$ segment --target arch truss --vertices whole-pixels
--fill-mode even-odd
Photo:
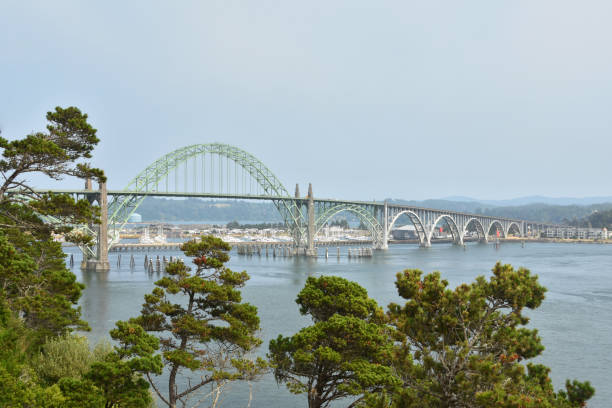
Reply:
[[[385,235],[389,233],[400,216],[407,215],[415,229],[415,232],[421,246],[429,247],[437,229],[446,225],[455,244],[462,245],[467,234],[472,231],[476,232],[479,241],[487,242],[490,236],[507,238],[511,231],[517,232],[519,236],[524,236],[524,222],[510,219],[498,218],[481,215],[456,212],[450,212],[442,210],[396,205],[389,205],[385,202],[384,219],[386,220]]]
[[[178,149],[159,158],[140,173],[126,186],[124,195],[115,196],[109,207],[109,224],[119,229],[123,227],[147,195],[153,195],[157,192],[172,192],[186,196],[197,193],[202,194],[218,195],[229,198],[258,199],[267,198],[272,201],[286,224],[298,242],[302,240],[301,234],[302,230],[301,212],[297,205],[281,182],[261,161],[251,154],[234,146],[220,143],[191,145]],[[116,244],[116,238],[112,238],[111,245]]]

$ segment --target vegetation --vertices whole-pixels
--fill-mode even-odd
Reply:
[[[398,274],[396,284],[400,296],[406,299],[406,305],[390,304],[388,314],[390,322],[396,329],[398,344],[392,366],[403,384],[383,401],[391,402],[393,406],[404,407],[581,407],[595,393],[589,383],[568,382],[565,391],[554,392],[548,374],[550,370],[542,365],[529,363],[525,366],[523,362],[539,355],[544,349],[536,330],[523,327],[530,320],[522,313],[525,308],[536,309],[544,299],[545,289],[528,270],[523,268],[516,270],[511,266],[498,263],[493,269],[493,275],[489,281],[479,276],[473,284],[463,284],[452,290],[448,289],[448,282],[441,279],[438,272],[423,276],[420,270],[407,270]]]
[[[127,322],[119,321],[110,334],[116,345],[101,344],[91,349],[87,340],[72,331],[89,329],[76,305],[84,287],[65,266],[63,250],[53,239],[55,233],[70,233],[69,224],[96,222],[98,211],[85,200],[76,201],[66,195],[37,194],[24,179],[36,171],[58,180],[66,176],[104,180],[104,174],[86,163],[98,139],[86,116],[76,108],[58,108],[47,114],[48,129],[10,142],[0,137],[0,169],[4,182],[0,184],[0,406],[64,408],[79,407],[149,408],[153,403],[150,384],[161,401],[173,408],[195,396],[216,408],[225,386],[233,382],[257,380],[272,365],[276,380],[297,394],[305,394],[309,407],[327,407],[334,403],[355,407],[437,407],[582,408],[595,392],[588,382],[568,381],[564,390],[554,391],[547,367],[529,362],[544,350],[536,329],[526,329],[529,320],[523,311],[541,306],[546,290],[527,269],[497,263],[489,280],[482,277],[451,290],[438,272],[423,276],[420,270],[408,269],[397,275],[396,287],[405,304],[391,304],[385,313],[359,284],[334,276],[310,277],[296,300],[302,314],[310,316],[313,324],[288,337],[280,335],[269,343],[269,362],[250,355],[260,345],[258,309],[242,300],[240,290],[249,278],[246,272],[235,272],[226,267],[230,245],[210,235],[185,243],[180,249],[193,260],[194,270],[180,261],[170,263],[152,293],[147,295],[140,315]],[[596,227],[611,226],[612,210],[593,213],[583,222]],[[153,377],[167,372],[167,390],[157,385]],[[199,380],[190,383],[189,372],[197,373]],[[57,218],[60,223],[46,223],[47,216]]]
[[[280,336],[270,342],[269,357],[274,367],[275,378],[280,383],[285,383],[290,391],[297,394],[306,393],[309,408],[327,407],[334,401],[349,398],[353,399],[347,406],[353,407],[360,403],[368,393],[378,393],[399,383],[390,368],[393,346],[388,328],[384,323],[384,313],[360,285],[337,277],[310,278],[296,300],[302,314],[311,316],[314,324],[289,337]]]
[[[88,330],[88,324],[80,319],[81,311],[76,305],[84,287],[66,267],[61,245],[53,240],[54,234],[71,232],[68,225],[96,222],[99,212],[85,200],[76,201],[67,195],[40,194],[31,188],[25,178],[34,173],[40,173],[57,180],[68,176],[106,180],[101,170],[92,168],[85,162],[98,142],[96,131],[87,121],[87,115],[72,107],[64,109],[59,107],[47,114],[47,132],[37,132],[10,142],[0,137],[0,146],[3,150],[0,169],[4,181],[0,186],[0,406],[13,407],[148,407],[152,401],[148,393],[148,384],[138,375],[146,361],[102,345],[91,351],[85,339],[69,334],[72,330]],[[87,237],[73,237],[86,244]],[[44,222],[50,217],[55,218],[55,223]]]
[[[433,208],[450,210],[494,216],[531,220],[548,223],[567,223],[573,220],[580,220],[596,212],[612,210],[612,203],[608,202],[599,204],[579,205],[558,205],[538,203],[508,206],[492,206],[477,202],[471,202],[440,200],[408,201],[402,200],[391,200],[390,203],[399,204],[403,204]]]
[[[40,379],[49,384],[57,383],[61,379],[65,377],[71,377],[79,379],[88,372],[92,364],[101,361],[113,351],[109,343],[103,342],[96,345],[92,350],[86,337],[72,334],[66,334],[58,337],[49,339],[42,347],[35,365],[36,372]]]
[[[225,226],[229,229],[258,229],[258,230],[275,228],[276,229],[280,229],[286,226],[282,223],[269,223],[247,224],[241,224],[236,221],[231,221]]]
[[[346,218],[339,218],[341,219],[336,219],[329,222],[328,225],[331,227],[335,227],[333,226],[339,227],[343,229],[349,229],[350,227],[348,222]]]
[[[0,137],[0,146],[3,150],[0,169],[4,181],[0,187],[0,285],[3,289],[4,298],[10,308],[24,319],[26,327],[33,329],[39,345],[47,336],[61,335],[67,330],[88,328],[86,323],[80,320],[80,309],[75,307],[83,288],[64,264],[64,255],[59,243],[53,242],[53,234],[60,232],[67,233],[70,229],[67,225],[90,222],[96,219],[97,211],[85,200],[76,201],[67,195],[38,194],[26,183],[25,176],[37,172],[58,180],[66,176],[85,178],[94,177],[99,180],[105,180],[101,170],[92,168],[80,159],[91,158],[91,151],[97,143],[96,131],[87,122],[87,116],[74,107],[64,109],[57,107],[55,111],[47,113],[48,132],[36,132],[21,139],[9,141]],[[58,218],[62,223],[45,223],[42,216]]]
[[[595,211],[588,216],[579,220],[574,219],[569,223],[572,225],[582,227],[603,228],[607,228],[608,230],[612,230],[612,209],[608,210],[600,211]]]
[[[204,213],[207,220],[213,220],[217,221],[230,220],[246,221],[251,220],[263,221],[273,223],[281,222],[278,212],[272,203],[265,203],[248,201],[232,200],[207,200],[192,198],[182,200],[147,197],[138,208],[138,212],[144,221],[202,221]]]
[[[179,402],[184,404],[193,393],[204,391],[204,386],[213,386],[213,392],[208,395],[214,407],[225,385],[236,380],[254,380],[266,370],[267,364],[263,359],[251,360],[248,355],[262,342],[256,335],[260,327],[256,307],[242,301],[239,289],[249,278],[246,272],[235,272],[224,266],[229,259],[228,252],[231,246],[214,236],[203,236],[201,240],[189,241],[180,247],[187,256],[193,257],[194,271],[179,261],[171,263],[166,268],[166,276],[155,283],[156,287],[151,294],[146,295],[141,315],[129,322],[144,329],[137,332],[127,331],[131,343],[147,342],[157,338],[144,331],[159,333],[162,356],[158,356],[168,371],[168,386],[165,394],[155,383],[149,373],[160,374],[159,365],[151,364],[151,372],[146,374],[159,398],[169,407],[175,407]],[[183,370],[208,373],[200,376],[200,381],[185,384],[177,379]]]

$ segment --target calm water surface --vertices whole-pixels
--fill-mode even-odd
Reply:
[[[371,259],[347,259],[345,247],[339,260],[334,255],[327,259],[244,257],[233,252],[229,266],[235,270],[247,270],[251,277],[243,291],[244,298],[258,307],[264,343],[259,353],[266,354],[268,341],[279,334],[290,335],[311,322],[300,314],[294,301],[308,276],[337,275],[357,282],[368,290],[369,295],[385,306],[391,302],[401,302],[394,286],[395,273],[407,268],[418,268],[427,273],[438,269],[452,286],[471,281],[478,275],[490,275],[491,268],[497,260],[516,266],[525,266],[540,277],[540,282],[548,288],[547,297],[540,308],[529,313],[533,326],[538,328],[546,350],[538,360],[552,368],[552,379],[557,388],[562,387],[566,378],[588,380],[596,387],[596,394],[589,407],[612,407],[612,385],[610,381],[612,362],[612,245],[527,243],[524,248],[518,243],[505,243],[496,249],[494,245],[469,244],[465,249],[444,244],[425,249],[412,245],[392,245],[388,251],[380,251]],[[84,317],[92,327],[91,338],[95,340],[106,338],[115,321],[135,316],[139,313],[144,294],[150,292],[161,275],[157,273],[149,274],[144,270],[144,253],[134,253],[137,268],[129,269],[129,253],[122,254],[122,266],[117,268],[117,253],[110,256],[113,269],[107,273],[90,273],[74,268],[75,275],[87,286],[81,301]],[[305,407],[305,396],[293,396],[282,386],[277,386],[271,375],[255,384],[253,407]],[[243,387],[235,386],[228,394],[224,406],[247,407],[248,394]],[[150,252],[149,256],[178,256],[180,252]],[[66,248],[67,254],[75,253],[75,261],[81,259],[74,248]]]

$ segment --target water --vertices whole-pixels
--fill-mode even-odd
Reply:
[[[533,326],[538,328],[546,349],[538,360],[552,368],[552,378],[556,388],[562,387],[566,378],[591,381],[597,392],[589,407],[612,407],[612,386],[609,382],[612,360],[612,245],[527,243],[523,249],[520,244],[504,243],[497,249],[492,245],[469,244],[466,249],[444,244],[425,249],[412,245],[392,245],[388,251],[377,252],[373,258],[347,259],[346,248],[342,248],[341,260],[336,259],[336,248],[330,248],[330,259],[243,257],[233,253],[229,266],[234,270],[247,270],[251,277],[243,291],[244,298],[258,307],[264,342],[260,353],[265,354],[269,340],[279,334],[290,335],[311,322],[300,314],[294,300],[308,277],[324,274],[340,276],[357,282],[368,290],[369,295],[385,306],[391,302],[401,302],[394,286],[395,274],[406,268],[418,268],[427,273],[438,269],[452,286],[471,281],[478,275],[488,275],[496,261],[529,268],[548,289],[546,299],[540,308],[529,313]],[[155,273],[151,276],[143,270],[144,254],[135,252],[136,269],[129,269],[129,253],[123,253],[121,269],[116,267],[117,254],[110,254],[112,270],[104,274],[82,272],[75,266],[74,272],[87,286],[81,301],[84,318],[92,326],[92,339],[104,339],[116,320],[125,319],[138,314],[145,294],[151,291],[160,274]],[[268,376],[254,386],[253,407],[277,407],[306,406],[305,396],[292,396],[283,385],[277,386],[272,377]],[[225,406],[247,407],[248,394],[243,387],[235,386],[228,394]],[[183,255],[179,252],[150,252],[154,256]],[[66,248],[68,253],[75,252],[74,248]]]

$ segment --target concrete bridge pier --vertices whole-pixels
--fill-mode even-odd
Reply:
[[[99,186],[98,201],[100,209],[100,223],[97,227],[97,245],[96,258],[90,258],[84,261],[86,271],[103,272],[110,270],[110,264],[108,258],[108,203],[106,182],[100,182]]]
[[[384,203],[382,218],[382,223],[383,229],[382,234],[383,234],[382,238],[381,247],[376,249],[388,250],[389,232],[388,227],[389,229],[388,210],[388,205],[386,200]]]
[[[310,182],[308,192],[308,197],[307,212],[308,217],[307,234],[307,243],[306,256],[313,257],[318,256],[314,247],[315,229],[314,199],[312,189],[312,185]]]

